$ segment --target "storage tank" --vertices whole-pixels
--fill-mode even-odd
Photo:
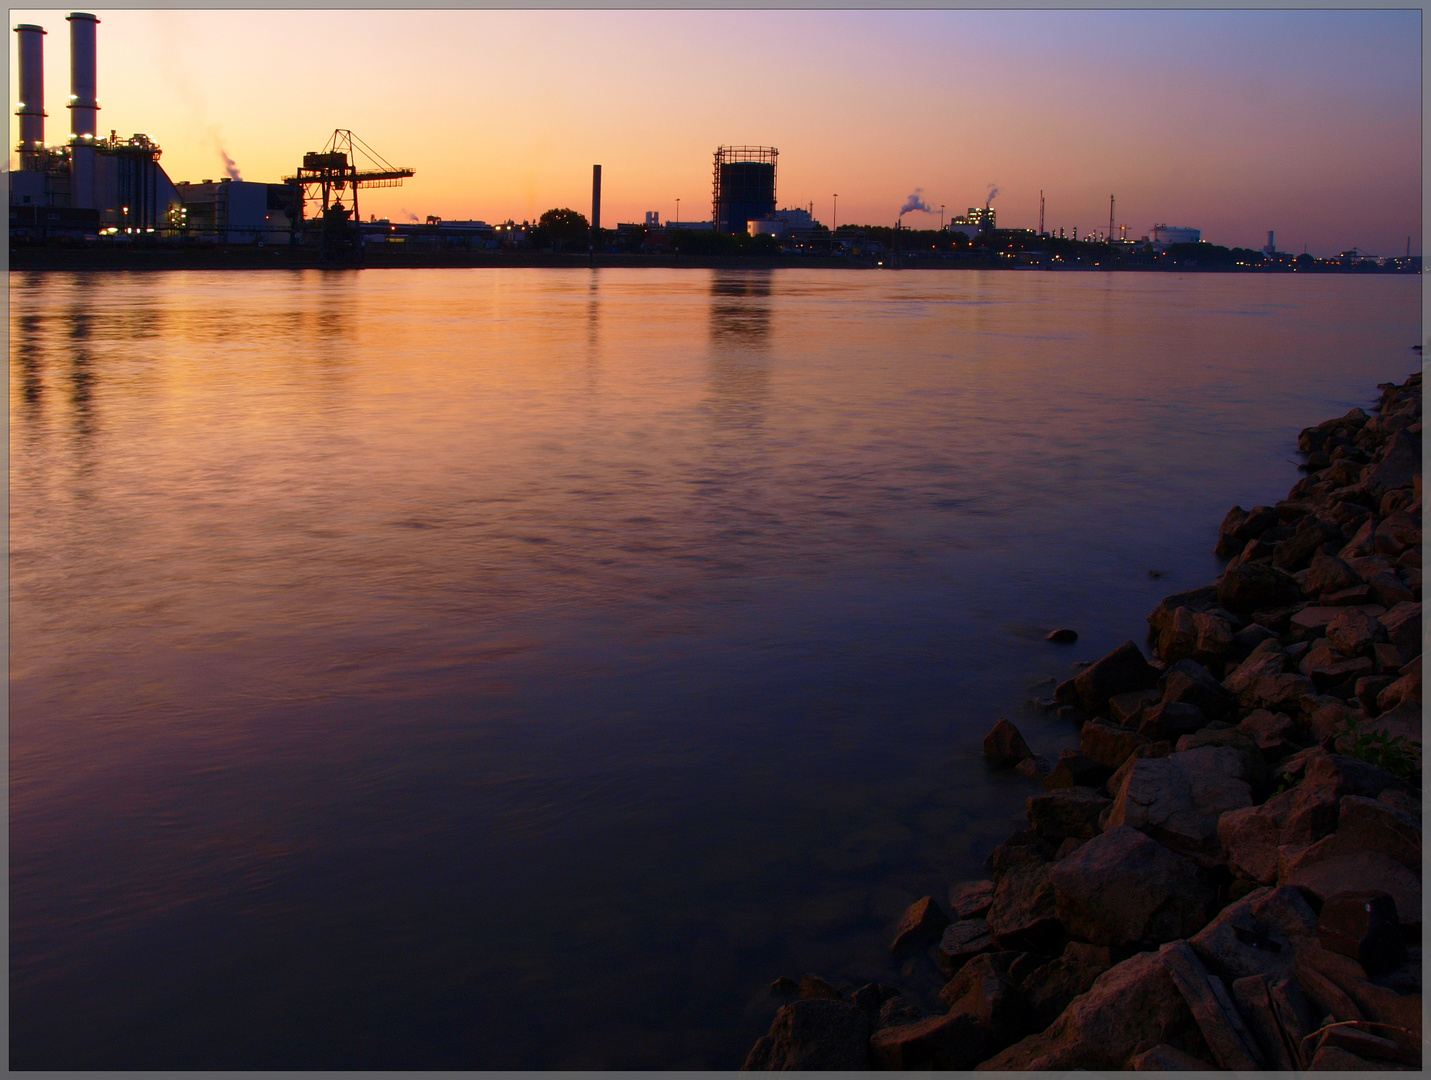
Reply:
[[[1152,242],[1165,244],[1194,243],[1200,242],[1200,230],[1186,227],[1175,227],[1164,224],[1158,224],[1153,227],[1152,236]]]
[[[714,165],[713,218],[716,231],[729,234],[746,234],[749,221],[767,219],[773,216],[776,208],[776,167],[778,150],[772,147],[752,146],[722,146],[715,152]]]

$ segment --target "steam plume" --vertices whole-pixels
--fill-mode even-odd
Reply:
[[[900,215],[914,211],[929,213],[935,212],[923,199],[922,194],[924,189],[920,187],[915,189],[914,193],[909,196],[906,202],[899,212]]]
[[[991,183],[989,186],[989,191],[986,200],[985,206],[987,209],[999,192],[999,188],[995,185]]]
[[[233,159],[220,147],[219,154],[223,160],[226,173],[232,180],[241,180],[240,170]]]

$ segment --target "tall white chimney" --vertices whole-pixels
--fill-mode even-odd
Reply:
[[[44,145],[44,117],[43,37],[47,32],[39,25],[19,24],[14,29],[18,36],[18,81],[20,100],[17,104],[16,113],[19,117],[21,152],[21,168],[35,169],[40,167],[36,151]]]
[[[94,14],[75,12],[67,16],[71,31],[71,94],[68,107],[71,111],[71,207],[92,208],[97,206],[95,195],[95,141],[98,105],[96,100],[97,72],[96,28],[99,21]]]
[[[68,106],[72,111],[72,134],[77,137],[94,137],[97,130],[97,65],[96,28],[100,20],[91,13],[75,12],[67,16],[71,31],[71,99]]]

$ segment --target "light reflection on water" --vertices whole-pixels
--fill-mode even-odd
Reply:
[[[11,1046],[16,1067],[735,1067],[770,1015],[751,998],[776,974],[900,979],[884,952],[890,922],[913,897],[970,875],[1021,813],[1028,782],[986,771],[977,743],[996,715],[1013,715],[1046,754],[1076,738],[1022,708],[1031,682],[1124,641],[1162,595],[1212,578],[1211,538],[1226,506],[1278,499],[1292,482],[1295,431],[1373,397],[1376,382],[1406,375],[1420,334],[1417,280],[1204,275],[511,270],[334,273],[11,275]],[[1040,640],[1056,624],[1081,630],[1073,652]]]

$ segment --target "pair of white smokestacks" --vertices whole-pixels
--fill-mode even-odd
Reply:
[[[70,27],[71,87],[72,173],[73,206],[91,206],[93,198],[93,146],[97,131],[97,61],[96,28],[100,20],[91,13],[75,12],[66,17]],[[18,36],[19,80],[20,101],[15,112],[19,115],[22,167],[39,168],[39,152],[44,146],[45,111],[44,106],[43,46],[44,28],[31,24],[21,24],[14,28]]]

